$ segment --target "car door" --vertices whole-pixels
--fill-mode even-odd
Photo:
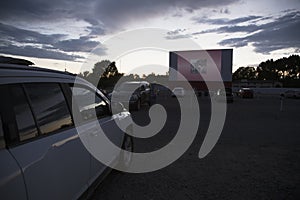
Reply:
[[[80,132],[85,132],[86,139],[82,139],[88,142],[84,143],[90,151],[92,155],[91,162],[91,172],[89,180],[89,185],[92,185],[96,179],[102,175],[107,167],[106,164],[114,162],[118,158],[120,151],[112,151],[106,150],[103,152],[98,152],[97,146],[103,144],[98,140],[101,133],[100,127],[113,144],[120,147],[122,142],[123,136],[123,132],[120,130],[115,122],[116,121],[120,120],[113,115],[112,116],[110,111],[109,102],[102,93],[95,88],[93,88],[85,85],[77,84],[71,86],[73,102],[73,109],[77,107],[78,109],[77,111],[73,111],[81,115],[76,117],[77,120],[76,125],[80,125]],[[101,154],[106,156],[108,163],[104,163],[100,162],[97,158],[97,154]]]
[[[12,111],[15,115],[15,125],[18,132],[17,142],[8,149],[17,161],[23,173],[29,199],[63,199],[77,199],[88,187],[87,183],[89,175],[90,165],[90,155],[82,144],[74,126],[60,83],[34,83],[30,84],[8,85],[10,93]]]
[[[26,192],[25,184],[24,184],[22,172],[17,163],[15,159],[10,153],[6,147],[6,144],[4,134],[4,129],[6,129],[6,133],[9,129],[8,125],[10,117],[8,115],[6,107],[7,107],[6,103],[3,98],[1,98],[0,111],[0,189],[1,199],[5,199],[18,200],[27,199]],[[4,88],[0,88],[1,94],[4,94]]]

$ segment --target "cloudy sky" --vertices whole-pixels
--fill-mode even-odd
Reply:
[[[66,68],[72,72],[77,72],[91,51],[99,45],[105,44],[105,41],[121,32],[151,27],[166,29],[165,40],[179,41],[188,37],[198,43],[201,48],[208,49],[233,48],[234,52],[233,71],[241,66],[255,65],[270,58],[276,59],[293,54],[300,54],[300,0],[288,0],[284,1],[274,0],[254,0],[250,1],[242,0],[163,0],[156,1],[144,0],[51,0],[2,0],[0,4],[0,54],[28,59],[39,65],[62,70]],[[136,65],[130,62],[134,59],[132,55],[122,60],[122,71],[127,72],[130,65]],[[104,60],[107,49],[103,47],[97,52]],[[166,60],[161,57],[161,64],[165,65]]]

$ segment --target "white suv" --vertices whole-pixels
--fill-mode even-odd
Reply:
[[[95,159],[85,147],[81,141],[74,123],[74,115],[78,116],[84,134],[92,134],[97,138],[97,128],[93,125],[97,120],[101,126],[105,124],[105,134],[116,146],[121,147],[125,141],[130,143],[125,150],[132,151],[132,139],[126,132],[132,130],[130,115],[126,110],[122,110],[117,114],[112,114],[110,102],[102,93],[88,82],[73,75],[62,72],[40,68],[16,65],[0,64],[0,90],[1,94],[0,113],[0,189],[1,199],[34,199],[41,200],[50,199],[61,200],[84,198],[89,196],[98,182],[109,171],[107,166]],[[118,152],[109,152],[112,162],[120,160],[120,151]],[[123,121],[124,128],[120,129],[115,122],[116,118]],[[95,102],[87,101],[91,96]],[[73,83],[76,77],[76,85]],[[131,157],[127,155],[125,157],[130,159]],[[72,93],[73,95],[73,107],[72,104]],[[127,164],[131,161],[125,160]]]

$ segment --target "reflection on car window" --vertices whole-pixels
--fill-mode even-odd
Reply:
[[[24,84],[29,97],[32,104],[32,108],[35,115],[42,134],[47,134],[72,125],[72,121],[69,110],[66,103],[65,99],[59,84],[53,83],[41,83],[37,84]]]
[[[83,87],[75,86],[71,88],[73,93],[73,97],[78,107],[83,120],[85,121],[98,118],[104,117],[109,115],[109,108],[107,103],[99,96],[92,91]]]
[[[20,141],[23,141],[34,137],[38,135],[38,132],[35,124],[34,119],[27,100],[23,89],[20,85],[12,85],[8,88],[11,94],[11,99],[15,116],[16,117],[16,121],[19,134]]]

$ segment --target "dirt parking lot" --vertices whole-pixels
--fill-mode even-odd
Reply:
[[[150,173],[136,174],[122,173],[113,171],[97,189],[92,199],[111,200],[123,199],[130,200],[164,200],[171,199],[175,200],[194,199],[300,199],[300,99],[285,99],[283,103],[283,111],[280,111],[280,100],[278,96],[261,96],[254,99],[243,99],[235,98],[234,103],[228,105],[226,122],[220,139],[209,155],[202,159],[198,159],[198,153],[207,129],[210,117],[210,100],[204,97],[198,99],[201,107],[201,122],[196,138],[191,146],[180,159],[163,169]],[[145,152],[159,148],[169,142],[177,128],[179,114],[176,110],[176,99],[159,97],[157,101],[169,107],[167,123],[159,134],[150,139],[135,139],[135,149],[139,152]],[[140,124],[149,122],[147,107],[142,110],[133,114],[133,119]]]

